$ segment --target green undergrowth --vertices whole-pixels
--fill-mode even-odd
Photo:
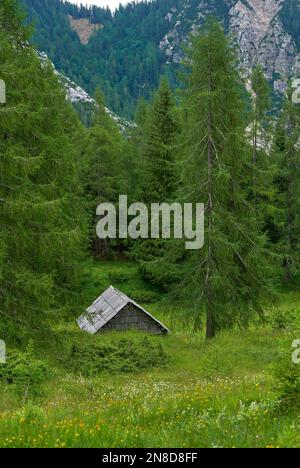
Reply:
[[[66,363],[69,368],[75,372],[87,376],[91,376],[96,375],[102,372],[113,373],[133,373],[138,372],[155,367],[165,366],[168,361],[168,357],[163,347],[160,343],[153,342],[149,337],[145,337],[137,341],[123,338],[116,341],[112,341],[108,344],[97,344],[73,345]]]
[[[145,303],[153,303],[160,300],[162,296],[161,292],[147,281],[144,281],[133,264],[129,262],[113,261],[105,261],[91,262],[93,261],[87,263],[84,271],[82,283],[82,296],[88,303],[93,301],[95,299],[106,289],[112,285],[123,292],[134,300]]]

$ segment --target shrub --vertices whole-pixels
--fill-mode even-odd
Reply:
[[[291,342],[282,349],[280,357],[273,369],[277,384],[277,388],[279,392],[281,398],[284,403],[290,403],[298,401],[300,402],[300,364],[295,364],[292,359],[292,353]]]
[[[106,371],[112,373],[125,373],[136,372],[159,366],[165,366],[168,361],[168,357],[161,344],[157,344],[146,337],[142,341],[136,342],[130,339],[123,339],[108,345],[100,345],[96,344],[84,345],[73,345],[70,352],[70,358],[67,364],[74,371],[87,376],[91,376]]]
[[[42,384],[49,374],[47,363],[43,360],[37,359],[33,356],[32,347],[30,344],[25,352],[13,351],[8,353],[6,364],[0,365],[0,381],[1,381],[9,385],[20,395],[24,395],[25,399],[30,395],[35,396],[40,393]]]
[[[274,311],[273,311],[271,316],[270,317],[270,322],[274,329],[291,329],[295,330],[300,328],[299,314],[299,310],[292,309],[286,310],[278,309]]]

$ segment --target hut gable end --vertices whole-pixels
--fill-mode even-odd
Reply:
[[[157,334],[162,334],[170,332],[167,328],[142,307],[118,290],[111,286],[98,298],[94,302],[78,320],[77,322],[80,328],[92,334],[102,331],[114,330],[123,331],[121,330],[135,329],[146,332]]]

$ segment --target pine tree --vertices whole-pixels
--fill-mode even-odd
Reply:
[[[175,113],[175,107],[173,97],[168,83],[166,79],[162,79],[160,86],[154,97],[152,104],[147,111],[143,106],[142,120],[144,117],[144,124],[139,132],[139,150],[144,152],[141,162],[142,166],[141,195],[142,199],[150,210],[151,203],[166,203],[174,201],[176,194],[177,181],[175,159],[176,133],[178,129]],[[162,283],[159,260],[163,257],[166,250],[167,241],[163,239],[148,239],[137,241],[133,247],[132,254],[133,258],[138,261],[139,268],[144,276],[154,282]]]
[[[300,237],[300,152],[299,144],[300,124],[300,114],[298,106],[293,103],[291,86],[289,86],[277,130],[273,155],[277,162],[278,166],[278,172],[275,180],[277,188],[277,200],[279,211],[279,216],[277,216],[277,231],[279,234],[276,240],[279,252],[281,255],[284,268],[284,277],[286,282],[290,282],[295,279],[295,275],[299,269]]]
[[[154,203],[166,202],[174,198],[176,186],[176,179],[174,159],[174,148],[176,132],[176,123],[174,117],[174,104],[171,90],[166,79],[162,79],[159,89],[154,98],[153,103],[146,122],[145,135],[145,176],[143,189],[145,202]]]
[[[270,88],[268,83],[265,78],[261,64],[253,68],[251,76],[252,100],[251,130],[252,150],[252,162],[254,167],[257,162],[259,149],[263,147],[264,149],[268,148],[268,113],[270,110],[271,103],[270,98]]]
[[[262,66],[258,65],[253,70],[251,76],[251,98],[250,127],[250,132],[252,151],[252,160],[251,169],[252,178],[249,189],[249,196],[253,201],[255,205],[257,219],[259,219],[269,239],[273,238],[275,233],[274,227],[277,210],[275,203],[275,195],[274,178],[277,170],[275,160],[271,156],[273,132],[272,123],[270,116],[271,106],[270,87],[265,78]]]
[[[183,132],[185,148],[181,167],[185,167],[182,180],[184,200],[195,203],[205,202],[205,244],[203,249],[189,254],[183,272],[183,287],[176,290],[186,293],[189,304],[193,304],[197,309],[197,320],[201,320],[201,312],[205,310],[206,320],[206,338],[214,337],[218,329],[238,323],[246,325],[253,311],[261,312],[263,300],[269,289],[267,271],[264,252],[265,239],[260,233],[260,225],[256,218],[255,210],[248,199],[247,187],[250,183],[251,175],[249,169],[251,150],[245,135],[246,121],[242,93],[243,84],[237,71],[237,61],[233,50],[220,25],[209,19],[205,29],[193,38],[187,61],[188,72],[187,87],[184,96],[184,109],[186,117],[186,124]]]

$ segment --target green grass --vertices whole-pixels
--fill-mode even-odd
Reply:
[[[125,292],[136,290],[157,294],[157,302],[145,306],[174,331],[171,335],[162,337],[149,337],[153,343],[161,344],[170,359],[166,365],[132,373],[114,373],[104,372],[90,378],[66,369],[70,348],[73,344],[88,346],[98,345],[105,346],[124,338],[135,341],[143,340],[144,335],[136,332],[112,333],[90,336],[80,331],[74,321],[57,323],[53,328],[53,335],[45,342],[37,342],[35,349],[36,356],[47,360],[53,374],[44,384],[38,396],[18,394],[8,385],[1,384],[0,393],[0,447],[276,447],[300,447],[300,412],[298,407],[284,408],[280,403],[271,369],[278,359],[282,340],[287,338],[287,331],[273,329],[269,326],[258,326],[247,331],[230,331],[222,333],[208,344],[201,334],[193,334],[189,324],[179,325],[178,314],[174,317],[159,300],[158,292],[142,281],[134,267],[128,263],[106,262],[89,266],[91,273],[86,285],[90,302],[102,292],[114,278],[113,284]],[[298,309],[299,299],[296,294],[283,300],[282,310]]]

